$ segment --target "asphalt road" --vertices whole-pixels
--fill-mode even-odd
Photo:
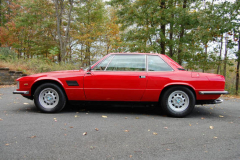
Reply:
[[[111,106],[107,105],[101,106],[88,106],[68,107],[58,114],[48,114],[40,113],[35,107],[33,101],[28,100],[19,95],[13,95],[12,92],[16,87],[10,87],[6,88],[0,88],[0,160],[25,159],[57,159],[64,160],[69,159],[92,160],[123,160],[130,159],[139,160],[144,159],[149,160],[153,159],[160,160],[193,160],[202,160],[206,159],[217,160],[231,160],[240,159],[240,99],[226,99],[221,105],[196,106],[192,114],[185,118],[171,118],[161,114],[159,109],[151,107],[135,107]]]

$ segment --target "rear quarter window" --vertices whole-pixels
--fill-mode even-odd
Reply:
[[[173,69],[164,61],[160,57],[156,55],[157,56],[148,56],[148,71],[173,71]]]

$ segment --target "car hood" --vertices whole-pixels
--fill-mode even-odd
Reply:
[[[34,79],[42,77],[53,77],[57,78],[68,77],[72,77],[82,75],[86,72],[83,70],[65,70],[63,71],[58,71],[48,72],[35,74],[19,78],[20,80],[21,78],[28,79]]]

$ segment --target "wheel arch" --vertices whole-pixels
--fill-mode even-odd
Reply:
[[[37,88],[41,85],[45,83],[51,83],[56,85],[61,88],[65,95],[68,100],[68,98],[66,94],[65,90],[62,84],[59,82],[55,80],[45,79],[42,80],[39,80],[34,83],[31,88],[31,97],[34,97],[34,94]]]
[[[166,91],[170,88],[179,86],[184,87],[185,87],[191,90],[195,97],[195,101],[196,99],[196,93],[193,87],[185,84],[173,84],[165,86],[161,92],[160,91],[159,100],[160,103],[161,99]]]

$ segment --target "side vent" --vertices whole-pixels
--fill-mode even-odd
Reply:
[[[76,82],[78,81],[66,81],[67,85],[70,86],[78,86],[80,85]]]

